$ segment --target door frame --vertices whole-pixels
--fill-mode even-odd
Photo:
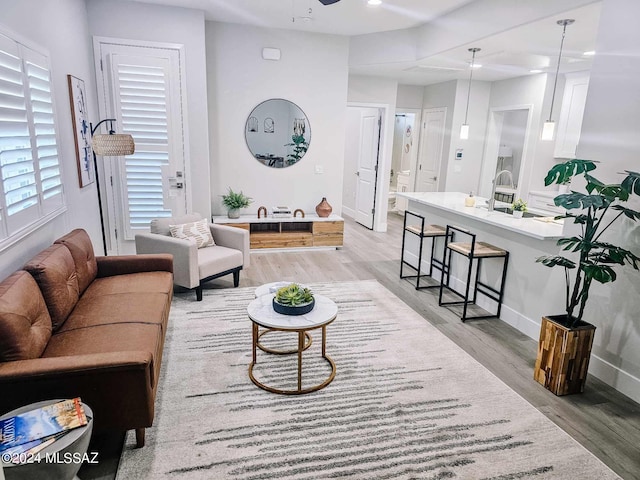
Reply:
[[[422,115],[423,109],[419,108],[396,108],[394,114],[394,115],[406,113],[415,114],[414,133],[413,133],[415,141],[414,148],[415,153],[412,156],[412,161],[410,165],[409,186],[413,192],[414,190],[417,173],[417,167],[419,160],[420,150],[422,135],[421,136]],[[415,126],[419,126],[416,130]]]
[[[393,141],[395,110],[389,104],[383,103],[353,102],[347,102],[347,107],[377,108],[381,110],[381,117],[380,136],[378,152],[378,168],[376,178],[374,204],[373,231],[380,232],[385,232],[387,229],[387,218],[390,172]]]
[[[186,70],[185,48],[183,44],[135,40],[115,37],[93,36],[94,67],[96,78],[98,112],[99,116],[93,124],[97,124],[101,119],[111,118],[109,102],[111,98],[110,86],[104,82],[103,66],[101,60],[101,49],[102,45],[110,44],[122,46],[165,49],[177,51],[179,62],[179,73],[181,97],[180,101],[182,113],[181,117],[183,146],[184,168],[185,208],[187,212],[192,212],[192,193],[190,187],[191,172],[188,116]],[[103,205],[98,206],[104,213],[104,225],[107,244],[107,255],[119,254],[119,246],[116,231],[117,227],[122,230],[123,226],[117,224],[117,209],[121,207],[115,203],[115,196],[117,187],[111,179],[117,170],[115,162],[118,157],[102,157],[102,161],[96,162],[97,174],[102,180],[100,184],[100,194]],[[119,126],[116,124],[116,132]]]
[[[423,153],[424,155],[425,147],[424,143],[425,139],[424,130],[425,126],[424,124],[426,117],[429,112],[442,111],[444,116],[444,121],[442,130],[442,134],[439,157],[436,171],[437,178],[435,191],[440,191],[441,174],[444,151],[445,138],[447,134],[447,119],[448,109],[445,105],[440,107],[424,108],[421,111],[419,135],[419,149],[416,158],[416,163],[413,169],[415,173],[413,177],[413,183],[410,183],[414,191],[417,191],[418,169]]]
[[[491,195],[492,182],[495,176],[498,159],[498,154],[503,123],[505,113],[510,111],[519,110],[525,110],[528,112],[527,117],[527,125],[525,130],[519,177],[516,179],[518,187],[516,193],[515,198],[525,198],[528,194],[528,182],[526,186],[523,181],[527,177],[526,168],[528,164],[529,150],[533,139],[530,138],[532,134],[533,104],[519,104],[491,108],[488,115],[486,140],[484,152],[482,160],[481,172],[476,191],[482,196],[487,198]],[[498,118],[498,114],[502,115]]]

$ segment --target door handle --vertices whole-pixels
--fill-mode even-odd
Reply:
[[[432,177],[432,180],[436,181],[437,180],[437,176],[433,176],[435,177]]]
[[[360,172],[358,171],[356,172],[355,173],[356,176],[360,176]]]

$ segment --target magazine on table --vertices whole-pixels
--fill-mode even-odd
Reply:
[[[37,440],[48,439],[56,434],[87,425],[87,419],[80,398],[69,399],[28,411],[0,421],[0,452]]]

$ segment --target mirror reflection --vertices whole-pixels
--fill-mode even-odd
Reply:
[[[265,165],[276,168],[288,167],[297,163],[306,153],[309,146],[311,135],[308,119],[302,110],[294,103],[284,99],[270,99],[261,103],[254,108],[248,117],[245,128],[245,137],[248,148],[256,159]]]

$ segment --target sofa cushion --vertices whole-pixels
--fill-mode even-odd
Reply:
[[[164,342],[164,333],[160,325],[151,324],[129,323],[131,324],[103,325],[55,333],[51,338],[41,357],[45,358],[84,355],[89,354],[134,351],[150,352],[153,356],[153,365],[154,379],[158,378]]]
[[[79,294],[81,295],[96,277],[98,268],[96,259],[91,241],[85,230],[81,229],[76,229],[55,241],[54,243],[65,245],[69,250],[74,261],[76,271],[78,279]]]
[[[92,297],[126,293],[137,294],[158,293],[171,294],[173,290],[173,277],[170,272],[162,271],[151,271],[96,278],[85,292],[82,298],[88,299]]]
[[[165,325],[169,316],[170,301],[167,293],[146,293],[142,295],[137,293],[116,293],[118,294],[82,296],[73,311],[58,332],[61,333],[76,329],[101,325],[133,323]]]
[[[28,262],[24,267],[34,278],[39,286],[51,317],[52,325],[54,332],[62,325],[77,302],[79,297],[78,281],[74,261],[68,248],[60,244],[54,244],[41,252]]]
[[[195,243],[198,249],[215,245],[209,226],[206,219],[202,219],[197,221],[176,225],[170,225],[170,232],[172,237],[176,238],[185,239]]]
[[[50,339],[52,330],[51,319],[39,288],[32,276],[25,271],[21,270],[16,272],[0,283],[0,362],[34,359],[40,357]]]
[[[153,219],[150,224],[150,233],[159,234],[167,236],[170,236],[170,225],[174,225],[181,224],[198,221],[203,218],[199,213],[194,213],[185,215],[176,217],[160,218]]]
[[[217,245],[213,247],[197,250],[198,254],[198,260],[199,278],[203,279],[216,274],[239,267],[243,265],[243,255],[240,250],[224,247]]]

